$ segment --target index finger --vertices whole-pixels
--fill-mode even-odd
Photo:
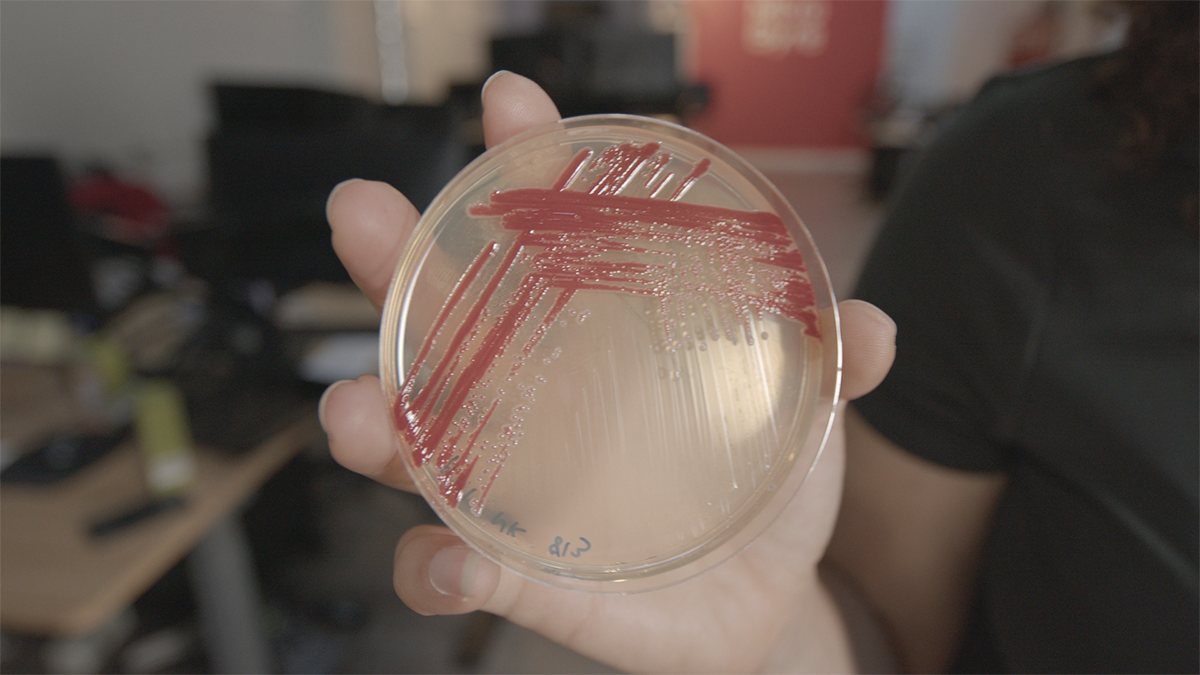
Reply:
[[[333,247],[355,283],[378,310],[382,308],[391,278],[404,246],[420,218],[419,212],[400,192],[387,184],[369,181],[351,180],[338,185],[331,193],[326,206],[327,217],[331,226]],[[482,93],[485,143],[490,147],[526,130],[558,121],[560,114],[551,99],[531,80],[507,71],[499,71],[485,83]]]
[[[403,247],[420,218],[419,212],[400,192],[386,183],[353,179],[338,185],[331,193],[326,206],[327,217],[332,231],[331,237],[333,248],[354,282],[378,311],[382,308],[395,267],[403,251]]]

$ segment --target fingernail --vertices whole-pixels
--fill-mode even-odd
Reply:
[[[330,385],[323,393],[318,404],[318,418],[323,431],[326,427],[325,422],[325,409],[330,393],[340,386],[354,381],[352,380],[340,380]]]
[[[331,191],[327,198],[326,207],[326,216],[329,221],[329,207],[333,202],[335,197],[343,188],[349,184],[362,180],[358,178],[351,178],[338,183]]]
[[[510,72],[506,70],[498,70],[491,75],[485,82],[481,90],[481,100],[483,99],[490,84],[494,81],[500,76]]]
[[[880,325],[886,327],[894,334],[897,330],[897,326],[895,322],[886,312],[874,305],[866,301],[857,299],[845,301],[848,303],[854,303],[862,307],[867,310],[872,319]]]
[[[433,588],[444,595],[465,598],[471,597],[475,590],[475,583],[481,556],[473,550],[464,546],[449,546],[438,551],[431,560],[428,573],[430,582]]]

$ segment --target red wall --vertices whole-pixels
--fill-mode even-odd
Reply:
[[[824,148],[862,147],[866,144],[859,125],[863,106],[875,86],[882,59],[886,0],[693,0],[688,5],[694,27],[692,59],[694,76],[709,87],[709,107],[691,125],[722,143],[731,145]]]

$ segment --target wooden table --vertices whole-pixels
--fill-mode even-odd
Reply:
[[[0,624],[4,629],[24,633],[67,637],[88,634],[111,620],[189,553],[203,560],[191,570],[200,608],[202,624],[212,623],[226,637],[207,635],[210,643],[240,639],[243,644],[227,644],[228,650],[246,652],[244,631],[256,632],[257,597],[245,599],[236,596],[257,591],[238,517],[241,508],[269,477],[321,434],[314,410],[247,453],[234,455],[203,448],[197,450],[197,476],[183,508],[164,512],[100,540],[89,536],[88,526],[99,518],[126,510],[147,497],[136,447],[130,441],[68,479],[52,485],[6,484],[0,492]],[[235,652],[222,670],[246,670],[261,666],[261,654],[246,665],[246,657]],[[245,616],[229,617],[231,611]]]

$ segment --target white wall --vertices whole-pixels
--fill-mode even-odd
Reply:
[[[1032,16],[1045,4],[1044,0],[893,0],[890,4],[885,70],[891,75],[905,104],[914,108],[959,102],[969,97],[989,78],[1004,69],[1014,34],[1022,23]],[[1095,3],[1090,0],[1061,0],[1062,34],[1056,53],[1061,58],[1115,46],[1119,39],[1119,27],[1112,27],[1092,11]]]
[[[521,0],[450,2],[431,0],[99,0],[28,1],[0,0],[0,148],[7,152],[33,149],[54,152],[73,168],[98,159],[151,184],[175,203],[189,203],[201,199],[205,178],[203,142],[214,121],[206,84],[216,77],[314,85],[379,96],[381,80],[376,39],[376,13],[390,8],[403,16],[408,100],[433,101],[443,96],[449,82],[485,77],[488,65],[486,38],[494,30],[517,31],[539,22],[543,3]],[[922,104],[965,97],[1000,66],[1012,27],[1038,5],[1037,0],[892,0],[888,64],[909,97]],[[674,0],[649,8],[680,25],[686,3]],[[1072,13],[1079,16],[1088,3],[1071,2]],[[1076,42],[1093,38],[1075,31]]]
[[[502,5],[494,0],[406,0],[398,4],[405,25],[403,34],[408,80],[407,101],[433,103],[444,100],[452,83],[480,82],[486,78],[490,64],[490,39],[504,10],[511,5]]]
[[[370,87],[370,63],[354,45],[356,22],[371,21],[370,4],[364,16],[358,3],[226,0],[134,1],[124,0],[48,2],[0,2],[0,146],[6,152],[39,150],[55,152],[71,166],[100,159],[145,179],[174,201],[196,200],[204,182],[203,141],[214,119],[206,85],[215,77],[252,81],[267,80],[350,89]]]
[[[890,3],[887,18],[887,43],[885,47],[884,76],[889,78],[904,107],[922,107],[925,103],[943,98],[948,69],[948,58],[952,45],[952,37],[956,21],[957,3],[912,0]]]

